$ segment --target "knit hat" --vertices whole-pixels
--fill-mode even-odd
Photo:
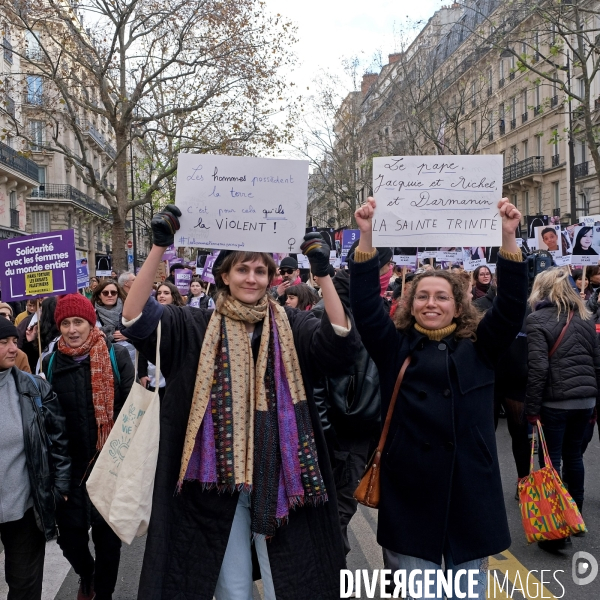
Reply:
[[[10,304],[4,302],[0,302],[0,309],[8,309],[10,312],[11,317],[14,315],[13,310]]]
[[[60,327],[61,322],[66,318],[79,317],[86,320],[94,327],[96,323],[97,319],[96,313],[93,306],[89,300],[80,294],[67,294],[59,298],[57,302],[54,317],[56,324]]]
[[[294,270],[298,270],[298,264],[297,260],[290,256],[283,258],[279,266],[281,268],[290,268]]]
[[[11,337],[18,337],[17,328],[7,319],[0,317],[0,339],[5,339]]]

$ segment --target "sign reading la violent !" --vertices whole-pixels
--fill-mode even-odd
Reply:
[[[21,237],[0,241],[0,278],[3,301],[17,301],[32,297],[57,295],[77,292],[77,275],[76,256],[73,230],[64,230]]]
[[[502,157],[495,155],[479,156],[454,155],[450,156],[426,156],[380,157],[373,159],[373,195],[378,202],[373,221],[373,246],[401,246],[405,247],[430,246],[438,247],[473,246],[499,246],[501,242],[501,220],[496,206],[502,195]]]
[[[305,230],[307,202],[308,161],[190,154],[179,154],[176,193],[176,204],[182,212],[181,227],[175,237],[175,246],[256,251],[283,252],[298,252]]]

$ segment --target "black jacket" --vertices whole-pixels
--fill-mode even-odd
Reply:
[[[96,449],[97,439],[97,427],[93,404],[89,356],[80,363],[56,350],[52,366],[51,383],[66,418],[66,424],[69,442],[69,453],[72,463],[71,488],[68,495],[70,500],[57,511],[58,527],[82,527],[88,529],[91,524],[99,522],[101,518],[91,503],[85,489],[85,482],[90,473],[98,453]],[[120,384],[114,376],[114,418],[116,419],[128,395],[134,380],[134,371],[128,351],[116,343],[114,347],[120,378]],[[48,364],[52,355],[48,355],[43,362],[43,372],[48,375]]]
[[[477,328],[477,342],[448,336],[439,342],[431,340],[413,328],[405,332],[397,330],[383,309],[380,293],[378,259],[374,258],[358,264],[350,259],[350,293],[353,315],[365,346],[379,369],[382,401],[382,419],[385,418],[397,376],[406,356],[411,355],[412,361],[406,372],[397,401],[382,459],[381,484],[377,540],[385,548],[440,564],[444,550],[448,548],[456,564],[496,554],[511,546],[496,446],[493,411],[494,368],[499,358],[512,343],[523,321],[527,295],[527,265],[497,258],[498,295]]]
[[[566,322],[567,314],[563,312],[557,321],[557,307],[549,302],[543,302],[527,319],[526,326],[528,346],[528,360],[529,368],[525,410],[528,415],[538,415],[543,404],[547,402],[557,402],[590,398],[598,398],[600,387],[600,348],[593,320],[582,320],[576,310],[562,340],[552,357],[548,359],[548,354],[558,338]]]
[[[494,298],[496,297],[497,291],[496,287],[491,284],[486,294],[480,298],[473,300],[473,305],[477,307],[480,311],[485,312],[492,307]]]
[[[56,508],[64,503],[64,496],[70,495],[70,478],[71,462],[67,449],[67,441],[65,417],[52,387],[40,377],[35,377],[35,385],[29,375],[13,367],[12,372],[20,398],[27,466],[33,498],[35,516],[38,526],[48,541],[56,535]],[[42,405],[41,410],[35,403],[35,397],[40,397]]]
[[[151,516],[138,595],[142,600],[169,600],[177,598],[212,600],[225,552],[239,495],[205,490],[196,482],[184,482],[180,493],[176,493],[177,483],[199,358],[205,333],[213,311],[159,305],[151,298],[144,308],[142,317],[123,332],[145,356],[154,357],[156,350],[156,326],[161,322],[161,368],[166,380],[166,393],[161,401],[160,444]],[[288,523],[281,526],[267,545],[276,596],[280,600],[337,600],[339,596],[339,570],[345,566],[335,487],[317,409],[312,395],[313,385],[324,375],[341,375],[350,368],[358,351],[359,338],[354,326],[347,337],[336,336],[326,315],[319,320],[309,312],[285,308],[293,334],[314,431],[320,467],[329,499],[319,507],[302,506],[291,511]],[[262,323],[258,323],[252,341],[253,352],[259,346]]]

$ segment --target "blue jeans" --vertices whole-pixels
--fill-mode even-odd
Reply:
[[[540,416],[550,458],[557,473],[561,474],[561,461],[563,465],[563,477],[568,483],[569,491],[581,512],[584,498],[584,483],[585,473],[582,452],[582,447],[584,435],[594,409],[579,409],[565,410],[546,407],[542,406]],[[540,444],[539,455],[540,465],[544,467],[543,452]]]
[[[252,561],[251,550],[252,537],[251,533],[250,494],[242,492],[240,494],[225,554],[215,592],[215,600],[252,600],[253,594]],[[263,584],[265,600],[276,600],[267,549],[265,536],[256,535],[254,541],[260,567]]]
[[[429,570],[450,571],[454,573],[462,569],[468,570],[473,569],[478,569],[477,584],[474,589],[479,600],[487,600],[486,592],[488,567],[489,561],[487,557],[458,564],[454,563],[449,553],[444,553],[444,570],[439,564],[422,559],[397,553],[383,548],[385,568],[395,571],[401,569],[406,570],[406,577],[407,583],[412,570]],[[420,598],[425,597],[425,587],[423,582],[424,578],[422,574],[415,577],[415,591],[421,590]],[[464,574],[459,580],[460,591],[466,594],[468,593],[468,577]],[[440,596],[436,595],[437,591],[435,585],[430,587],[429,591],[433,593],[436,600],[444,600],[444,593]],[[408,596],[407,600],[411,598],[409,589],[407,589]]]

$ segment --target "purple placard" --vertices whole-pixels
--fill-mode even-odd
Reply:
[[[0,241],[0,279],[3,296],[3,301],[18,301],[28,298],[58,295],[77,292],[77,277],[76,256],[74,240],[74,231],[70,229],[8,239]]]
[[[193,274],[192,269],[176,269],[174,272],[174,277],[175,285],[179,291],[183,295],[188,295]]]
[[[177,258],[177,250],[176,250],[174,245],[172,245],[167,247],[163,254],[163,260],[167,261],[174,258]]]
[[[360,237],[360,230],[343,230],[342,233],[341,256],[341,261],[344,265],[347,261],[348,252],[356,240],[357,241]]]
[[[174,266],[172,265],[181,264],[185,265],[185,260],[182,259],[178,257],[174,257],[176,258],[172,258],[167,261],[170,269]]]
[[[219,251],[213,251],[212,255],[207,256],[205,264],[201,278],[202,280],[215,285],[215,280],[212,272],[213,266],[219,254]]]

